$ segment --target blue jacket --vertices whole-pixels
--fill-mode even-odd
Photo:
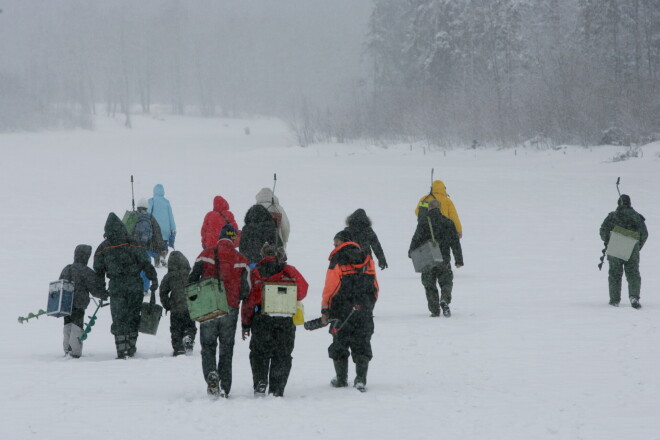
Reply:
[[[164,187],[160,184],[156,184],[153,190],[153,198],[148,199],[148,212],[152,212],[160,227],[163,240],[168,240],[172,232],[177,230],[170,203],[164,196]]]

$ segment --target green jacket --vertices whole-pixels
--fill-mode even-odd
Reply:
[[[607,215],[600,228],[600,236],[606,246],[609,241],[610,233],[615,226],[617,226],[639,233],[639,248],[642,249],[648,237],[648,231],[645,222],[645,218],[631,207],[624,206],[620,206],[615,210]]]
[[[139,273],[144,271],[148,279],[152,281],[152,285],[158,286],[156,270],[151,264],[144,248],[136,244],[134,240],[130,238],[124,225],[114,213],[110,213],[105,224],[105,240],[100,244],[95,253],[93,267],[104,287],[106,275],[110,280],[110,296],[125,294],[129,291],[136,290],[136,286],[141,286],[142,282]],[[140,293],[143,287],[139,287]]]
[[[164,308],[173,312],[188,312],[186,293],[185,288],[188,283],[188,279],[191,269],[189,262],[183,254],[178,251],[173,251],[168,260],[168,272],[162,280],[160,287],[160,301]]]

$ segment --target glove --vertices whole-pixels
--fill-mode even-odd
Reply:
[[[169,298],[162,298],[161,300],[161,304],[166,311],[169,311],[171,308],[171,304]]]
[[[154,293],[155,293],[158,288],[158,284],[156,282],[152,282],[150,288],[151,292]]]
[[[379,262],[379,266],[381,270],[388,268],[387,262],[384,260],[380,261]]]
[[[246,338],[250,336],[251,332],[251,329],[248,327],[244,327],[242,330],[242,340],[246,340]]]
[[[321,321],[324,326],[328,324],[329,322],[329,309],[324,309],[326,308],[322,309],[321,320]]]
[[[101,299],[103,301],[108,301],[108,300],[110,296],[109,292],[106,290],[99,295],[99,299]]]

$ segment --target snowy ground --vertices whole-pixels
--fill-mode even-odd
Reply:
[[[659,227],[660,143],[644,147],[642,158],[610,162],[621,149],[568,147],[553,151],[512,150],[440,150],[425,154],[421,146],[318,145],[305,149],[296,147],[284,124],[271,120],[227,120],[165,117],[160,119],[135,117],[133,130],[123,129],[121,122],[99,118],[96,131],[54,132],[0,135],[1,246],[0,250],[3,348],[0,353],[0,439],[69,439],[73,436],[109,439],[249,438],[416,439],[659,439],[660,362],[660,254]],[[200,250],[199,227],[216,194],[226,197],[240,224],[258,189],[271,186],[274,171],[279,177],[276,191],[293,224],[288,258],[308,279],[311,290],[305,303],[307,319],[319,316],[321,291],[332,241],[348,213],[362,206],[371,217],[387,256],[390,269],[378,273],[381,287],[367,394],[328,386],[334,370],[326,352],[331,337],[323,330],[311,332],[298,328],[293,368],[284,399],[253,399],[247,343],[237,338],[234,359],[234,382],[230,400],[207,400],[198,344],[193,357],[170,357],[169,317],[163,319],[157,336],[140,335],[136,359],[116,361],[108,309],[103,309],[78,361],[62,358],[60,319],[44,317],[19,326],[16,318],[45,307],[48,283],[56,279],[78,243],[100,244],[107,212],[130,209],[130,174],[135,175],[135,198],[150,196],[154,184],[163,183],[178,225],[177,247],[192,261]],[[456,271],[452,318],[429,318],[420,280],[406,254],[415,223],[413,210],[419,197],[429,190],[431,166],[445,182],[463,220],[465,267]],[[651,238],[642,253],[642,311],[633,310],[625,299],[619,309],[608,307],[607,272],[596,270],[602,246],[597,231],[606,214],[616,207],[616,176],[638,210],[646,216]]]

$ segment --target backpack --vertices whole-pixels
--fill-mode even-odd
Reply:
[[[134,237],[139,243],[143,245],[147,243],[152,237],[153,231],[151,220],[151,215],[146,213],[138,213],[138,219],[134,229]]]

